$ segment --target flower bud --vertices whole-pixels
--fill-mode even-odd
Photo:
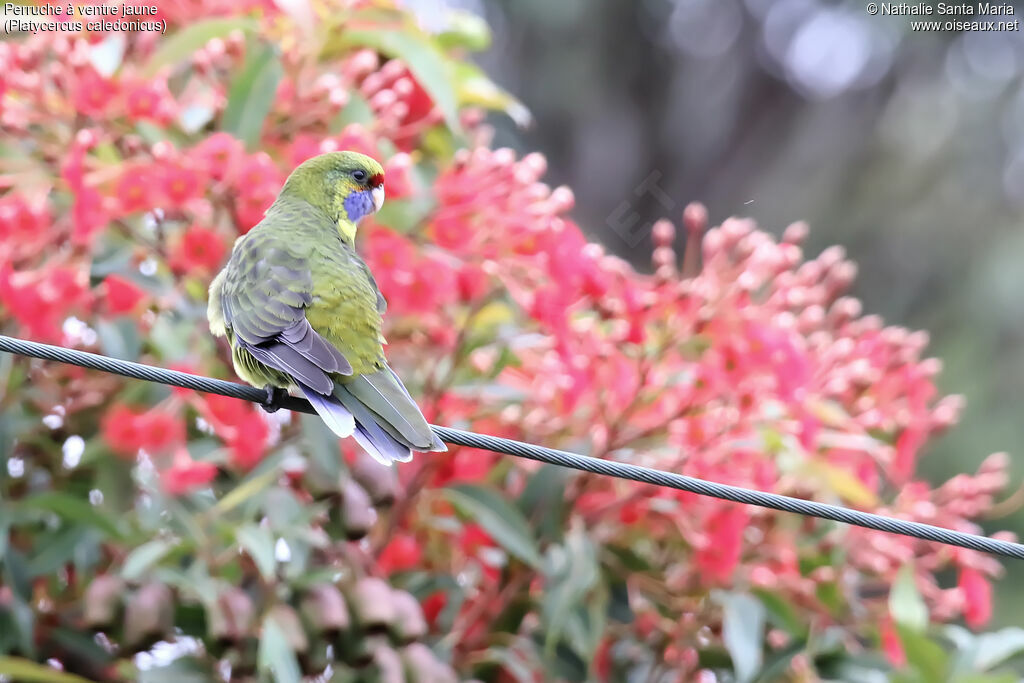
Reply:
[[[702,204],[698,202],[692,202],[685,207],[683,214],[683,224],[688,233],[701,235],[707,227],[708,217],[708,212],[706,207]]]
[[[364,629],[368,631],[383,631],[396,618],[396,612],[392,589],[388,583],[378,578],[368,577],[358,581],[353,588],[349,597],[349,603],[357,623]]]
[[[399,652],[405,667],[407,678],[411,683],[454,683],[458,680],[453,670],[447,665],[440,661],[429,647],[422,643],[416,642],[403,647]]]
[[[364,451],[360,450],[352,467],[352,477],[365,491],[374,506],[389,506],[394,502],[399,492],[399,485],[396,468],[390,467],[383,467]]]
[[[420,603],[407,591],[395,590],[392,594],[392,601],[395,613],[395,617],[392,622],[392,633],[396,641],[400,643],[407,643],[421,638],[426,635],[428,628]]]
[[[362,538],[368,533],[376,518],[376,513],[372,506],[370,498],[364,489],[352,479],[347,479],[343,485],[341,507],[341,516],[346,536],[350,540],[357,540]]]
[[[218,596],[216,606],[207,612],[208,627],[211,637],[220,640],[238,641],[250,635],[254,624],[254,606],[251,598],[245,591],[237,587],[230,587]]]
[[[302,615],[313,631],[317,633],[342,631],[348,628],[350,624],[350,618],[348,609],[340,590],[332,584],[319,584],[310,588],[303,597],[300,606]]]
[[[373,661],[377,670],[377,676],[376,680],[380,683],[405,683],[406,679],[403,670],[402,660],[394,649],[382,643],[376,646],[373,651]]]
[[[145,647],[163,637],[170,629],[173,623],[173,597],[170,589],[165,584],[153,582],[143,586],[128,599],[125,612],[123,639],[126,646],[134,646]]]
[[[86,589],[84,596],[84,610],[83,621],[85,626],[92,628],[102,628],[110,625],[115,619],[122,604],[122,596],[124,589],[124,581],[119,577],[109,574],[103,574],[95,577]]]
[[[305,654],[309,648],[309,641],[298,614],[290,605],[278,604],[271,608],[268,614],[268,618],[272,618],[277,624],[287,639],[289,647],[298,654]]]

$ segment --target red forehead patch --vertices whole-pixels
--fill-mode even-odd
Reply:
[[[374,175],[370,178],[369,185],[374,188],[384,185],[384,175],[379,173]]]

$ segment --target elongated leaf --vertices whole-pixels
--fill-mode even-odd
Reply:
[[[750,594],[735,592],[715,591],[712,595],[713,599],[723,606],[723,640],[732,660],[737,682],[744,683],[752,680],[762,665],[763,657],[763,643],[766,611],[760,600]]]
[[[0,675],[8,676],[13,680],[25,683],[38,681],[46,683],[89,683],[89,680],[76,675],[67,673],[26,659],[15,657],[0,656]]]
[[[575,528],[567,535],[565,546],[551,546],[547,555],[549,566],[546,572],[546,583],[543,613],[546,630],[544,647],[549,655],[554,652],[555,645],[567,635],[576,636],[565,639],[580,656],[589,661],[598,642],[593,633],[588,633],[581,619],[591,616],[580,613],[580,607],[586,607],[586,601],[593,602],[593,597],[588,594],[599,578],[599,572],[595,546],[582,529]]]
[[[936,642],[917,630],[907,627],[901,624],[897,624],[897,629],[908,663],[918,670],[921,681],[943,681],[947,680],[949,665],[949,657],[946,651]]]
[[[269,529],[250,524],[237,528],[236,535],[237,540],[253,560],[264,579],[270,580],[274,578],[276,569],[275,548],[275,542]]]
[[[458,485],[448,489],[445,493],[452,503],[482,526],[505,550],[530,565],[539,568],[541,564],[541,558],[529,524],[523,514],[492,489],[474,485]]]
[[[460,62],[453,67],[456,93],[459,104],[477,106],[504,112],[519,126],[524,127],[531,123],[532,117],[528,109],[512,95],[498,87],[481,69],[472,63]]]
[[[978,670],[985,671],[1002,664],[1009,659],[1017,656],[1024,652],[1024,629],[1017,627],[1008,627],[994,632],[982,634],[977,637],[977,650],[974,659],[975,665]]]
[[[79,523],[93,527],[103,532],[108,536],[119,539],[123,536],[115,521],[85,500],[69,494],[54,492],[43,492],[30,497],[18,503],[19,507],[52,512],[67,521]]]
[[[279,472],[269,469],[251,477],[227,493],[209,512],[211,518],[215,518],[224,514],[254,497],[278,479]]]
[[[135,580],[140,578],[154,565],[176,546],[176,542],[168,539],[157,539],[143,544],[135,548],[126,558],[121,571],[122,577],[128,580]]]
[[[255,30],[258,25],[254,20],[238,17],[215,18],[198,21],[190,24],[159,43],[159,47],[153,53],[142,69],[142,74],[146,77],[153,77],[162,67],[179,63],[207,44],[212,39],[226,37],[236,29],[248,32]]]
[[[221,128],[242,140],[250,150],[255,149],[258,145],[264,123],[274,100],[278,85],[283,75],[283,69],[277,51],[271,46],[260,43],[253,45],[244,67],[231,86],[226,107],[221,122]]]
[[[928,623],[928,609],[916,586],[911,565],[904,565],[900,570],[890,591],[889,600],[889,610],[896,623],[908,629],[919,633],[924,631]]]
[[[457,95],[452,85],[446,56],[426,36],[409,29],[404,30],[388,29],[364,29],[346,32],[343,39],[345,43],[372,48],[390,57],[398,58],[408,66],[416,80],[430,96],[432,100],[440,109],[449,128],[456,133],[460,130]]]
[[[273,672],[273,679],[279,683],[298,683],[301,679],[301,674],[295,654],[289,646],[289,640],[281,625],[276,622],[272,616],[268,616],[263,623],[258,652],[258,663],[261,670]]]

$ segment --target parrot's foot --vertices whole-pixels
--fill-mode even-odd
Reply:
[[[287,390],[279,387],[275,387],[269,384],[264,387],[266,393],[266,397],[261,405],[266,412],[271,413],[278,411],[281,407],[282,400],[287,396]]]

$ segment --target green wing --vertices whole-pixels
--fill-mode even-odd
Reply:
[[[313,280],[305,258],[292,252],[272,231],[255,229],[236,245],[220,290],[220,303],[223,320],[235,343],[264,365],[284,373],[321,394],[330,395],[335,387],[331,374],[352,375],[352,367],[342,352],[313,329],[306,318],[305,310],[312,302]]]

